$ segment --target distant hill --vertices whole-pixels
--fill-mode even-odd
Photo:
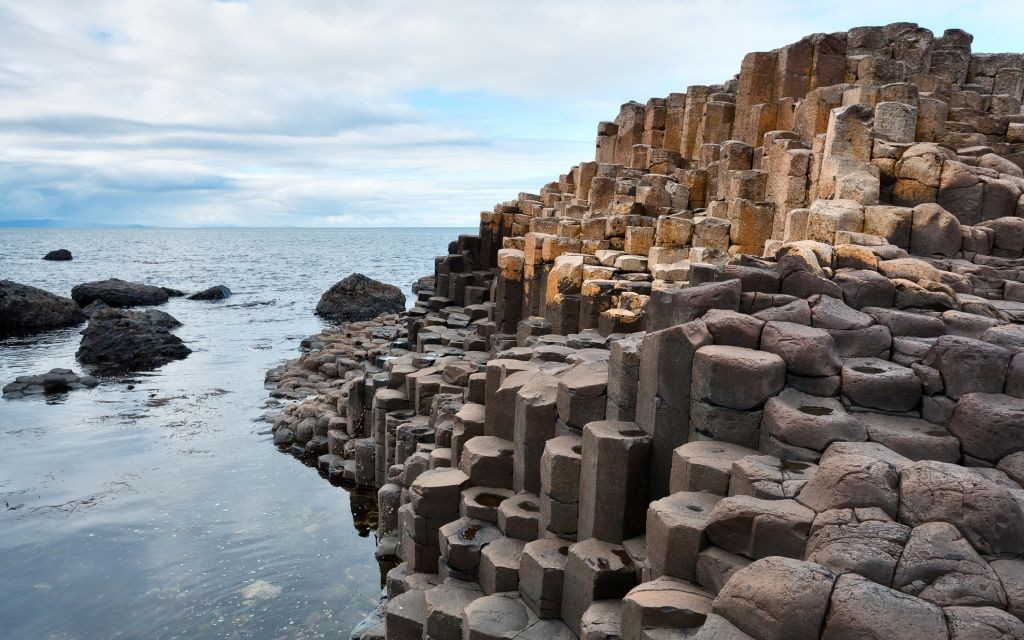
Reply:
[[[80,229],[97,228],[149,228],[148,225],[128,224],[108,224],[90,221],[55,219],[23,219],[19,220],[0,220],[0,228],[44,228],[67,229],[82,228]]]

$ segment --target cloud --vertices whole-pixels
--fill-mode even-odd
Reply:
[[[581,0],[502,2],[320,0],[284,1],[36,0],[32,3],[0,0],[0,219],[59,217],[94,221],[178,225],[229,224],[256,225],[473,225],[478,212],[523,190],[533,191],[592,154],[596,121],[613,118],[621,102],[682,90],[689,84],[721,82],[736,72],[744,52],[777,47],[808,33],[912,19],[938,32],[957,25],[975,33],[975,50],[1013,50],[1024,8],[997,2],[963,3],[937,0],[907,16],[902,6],[876,0],[811,6],[795,0],[714,2]]]

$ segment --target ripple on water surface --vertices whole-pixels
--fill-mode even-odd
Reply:
[[[432,268],[432,261],[461,230],[0,230],[0,276],[67,296],[76,283],[115,277],[191,291],[225,283],[235,294],[223,303],[174,299],[161,307],[184,323],[176,332],[194,351],[189,357],[154,371],[104,381],[98,389],[0,402],[0,430],[6,446],[0,470],[0,616],[4,638],[341,638],[377,600],[379,580],[366,496],[331,487],[312,469],[283,456],[271,445],[267,424],[258,420],[265,411],[264,371],[296,353],[298,340],[322,328],[312,313],[321,292],[354,270],[404,288]],[[74,358],[81,326],[34,336],[0,340],[0,384],[57,367],[81,370]],[[76,258],[70,262],[44,262],[39,258],[53,248],[69,248]]]

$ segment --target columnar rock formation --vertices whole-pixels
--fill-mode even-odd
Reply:
[[[327,476],[378,489],[380,554],[401,561],[388,575],[384,621],[362,636],[394,639],[597,638],[805,639],[872,638],[969,639],[1024,638],[1024,149],[1024,54],[973,54],[970,34],[951,29],[939,37],[910,23],[810,36],[773,52],[749,54],[732,81],[623,106],[615,121],[599,124],[595,160],[581,163],[541,189],[481,214],[480,234],[460,236],[436,262],[435,284],[407,314],[332,330],[307,343],[308,354],[270,376],[279,397],[298,399],[275,422],[275,441],[317,461]]]

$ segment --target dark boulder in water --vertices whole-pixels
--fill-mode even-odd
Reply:
[[[121,308],[162,304],[167,302],[169,295],[163,288],[139,283],[134,283],[114,278],[109,280],[90,282],[75,286],[72,290],[71,295],[75,302],[81,307],[85,307],[94,301],[99,300],[112,307]]]
[[[70,251],[66,249],[59,249],[57,250],[53,250],[47,253],[43,258],[43,260],[54,261],[69,261],[73,259],[73,257]]]
[[[160,286],[160,289],[164,291],[170,297],[182,297],[185,295],[183,291],[167,287]]]
[[[71,299],[55,295],[44,290],[7,280],[0,280],[0,337],[17,334],[22,334],[75,325],[85,320],[85,315]]]
[[[53,394],[64,393],[77,389],[91,388],[97,386],[98,382],[96,378],[90,375],[79,375],[68,369],[55,368],[45,374],[20,376],[13,382],[4,386],[2,391],[4,398],[11,399],[40,394]]]
[[[102,310],[112,308],[101,300],[95,300],[81,309],[86,316],[91,318],[94,314]]]
[[[89,326],[82,332],[83,337],[76,358],[83,363],[93,365],[101,369],[126,371],[155,368],[174,360],[186,358],[192,352],[179,338],[171,333],[170,329],[180,326],[180,322],[165,312],[154,310],[139,312],[113,308],[97,310],[90,318]]]
[[[209,301],[226,299],[232,295],[231,289],[223,285],[218,285],[188,296],[188,299],[193,300],[200,300]]]
[[[323,294],[316,308],[316,314],[334,322],[351,322],[371,319],[383,314],[403,312],[405,308],[405,296],[398,287],[380,282],[358,273],[353,273],[333,286]]]

